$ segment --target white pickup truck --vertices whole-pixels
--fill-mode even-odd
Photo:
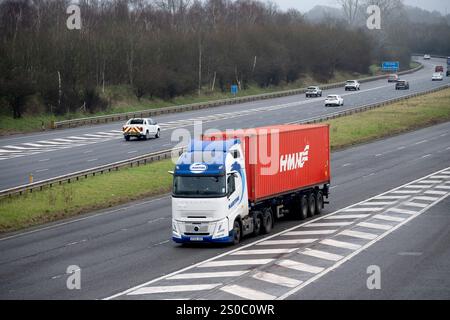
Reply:
[[[134,118],[129,120],[128,120],[126,124],[122,127],[123,134],[126,141],[129,141],[131,137],[135,137],[139,139],[143,138],[147,140],[151,137],[158,138],[160,137],[160,128],[156,121],[152,119],[148,118]]]

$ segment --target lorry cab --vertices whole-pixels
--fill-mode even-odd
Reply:
[[[178,243],[193,242],[228,242],[233,243],[240,240],[241,234],[241,227],[235,225],[236,217],[240,219],[248,215],[248,195],[247,197],[245,162],[241,145],[239,139],[217,141],[206,141],[192,140],[187,150],[177,161],[173,175],[172,204],[172,236],[174,241]]]

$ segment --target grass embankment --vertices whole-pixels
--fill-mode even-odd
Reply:
[[[107,110],[93,114],[80,113],[73,113],[61,116],[57,116],[46,114],[37,114],[39,115],[27,114],[19,119],[13,119],[11,115],[5,111],[0,113],[0,135],[6,135],[31,132],[43,130],[43,128],[49,128],[52,121],[59,121],[85,117],[96,116],[160,108],[172,106],[204,102],[232,98],[231,93],[224,93],[218,90],[200,95],[196,94],[176,97],[171,100],[152,99],[142,98],[139,100],[134,96],[132,88],[128,86],[112,86],[105,88],[105,93],[100,94],[102,97],[111,102],[112,106]],[[251,84],[248,89],[240,91],[237,96],[241,97],[286,90],[302,88],[317,82],[308,75],[293,83],[282,85],[263,88]],[[341,82],[351,78],[356,78],[368,76],[368,75],[354,74],[342,72],[336,72],[334,77],[328,81],[328,83]],[[371,66],[374,71],[370,75],[379,73]]]
[[[166,172],[173,169],[172,161],[168,160],[137,167],[129,168],[80,181],[55,187],[23,196],[4,199],[0,199],[0,232],[10,231],[75,215],[95,209],[104,208],[136,199],[168,192],[171,186],[171,176]],[[331,145],[333,150],[348,146],[446,121],[450,121],[450,89],[408,100],[392,105],[353,115],[328,121],[331,126]]]

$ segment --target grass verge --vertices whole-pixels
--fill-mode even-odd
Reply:
[[[80,181],[62,185],[18,197],[0,199],[0,232],[7,232],[88,212],[96,209],[105,208],[137,199],[168,192],[171,187],[171,176],[166,171],[174,169],[171,160],[167,160],[139,167],[129,168]],[[333,150],[345,147],[443,122],[450,121],[450,88],[439,92],[407,100],[394,104],[376,109],[328,121],[331,127],[331,145]]]

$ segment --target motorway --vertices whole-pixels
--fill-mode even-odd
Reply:
[[[322,98],[307,98],[303,95],[298,95],[186,112],[155,117],[162,129],[161,138],[148,141],[135,141],[125,142],[120,131],[123,123],[114,123],[31,134],[6,137],[0,139],[0,190],[28,183],[28,175],[33,174],[34,182],[134,157],[154,151],[170,149],[179,141],[172,141],[171,136],[175,129],[184,128],[192,132],[194,120],[203,121],[203,129],[213,128],[218,129],[244,128],[284,123],[325,115],[329,113],[385,100],[415,92],[420,92],[450,83],[450,77],[445,77],[443,81],[431,82],[431,76],[435,65],[444,65],[446,60],[434,58],[428,61],[419,60],[424,64],[424,69],[401,78],[409,80],[411,89],[406,91],[395,91],[393,83],[381,80],[361,84],[361,92],[345,92],[343,87],[324,91]],[[323,102],[327,94],[341,94],[345,101],[345,106],[337,108],[325,108]]]
[[[289,220],[279,222],[269,236],[245,239],[238,247],[208,246],[183,247],[170,241],[171,225],[170,199],[168,195],[140,201],[4,236],[0,241],[0,299],[162,299],[185,298],[210,299],[273,299],[366,298],[370,299],[387,298],[450,299],[450,258],[448,249],[450,218],[449,200],[450,190],[450,122],[427,128],[339,151],[332,154],[332,185],[330,203],[321,215],[301,222]],[[366,267],[377,264],[381,270],[381,290],[368,290],[366,286]],[[68,290],[66,286],[68,265],[75,265],[81,267],[81,290]]]

